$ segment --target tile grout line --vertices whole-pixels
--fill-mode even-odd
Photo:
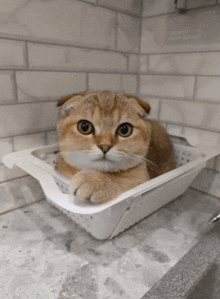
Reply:
[[[41,199],[40,199],[22,206],[18,207],[8,210],[5,211],[0,213],[0,217],[6,214],[10,213],[14,211],[19,210],[22,208],[25,208],[26,207],[42,201],[46,200],[45,197]],[[10,180],[3,182],[5,183],[9,181]]]
[[[141,48],[142,32],[142,22],[143,18],[142,14],[143,8],[143,1],[145,0],[141,0],[141,13],[140,17],[139,32],[139,37],[138,54],[138,61],[137,78],[137,95],[140,96],[141,96],[140,87],[141,89],[141,84],[140,80],[141,76],[140,67]]]
[[[196,95],[197,91],[198,87],[197,89],[198,85],[197,87],[198,83],[197,85],[198,81],[198,77],[196,74],[194,82],[194,87],[192,97],[192,101],[195,101],[196,99]]]
[[[91,47],[93,46],[83,45],[71,44],[55,42],[51,41],[47,41],[43,40],[39,41],[27,39],[23,39],[6,37],[1,37],[0,35],[0,40],[18,41],[19,42],[27,43],[39,44],[43,46],[48,46],[46,45],[52,46],[65,47],[79,49],[83,49],[93,51],[99,51],[108,52],[112,53],[112,52],[120,54],[128,54],[126,53],[133,54],[137,54],[137,52],[135,51],[128,51],[118,50],[114,48],[116,47],[110,48],[102,48],[102,46],[99,47],[101,48]]]
[[[143,16],[143,20],[146,19],[157,18],[165,16],[174,15],[181,15],[177,10],[173,10],[173,11],[162,13],[154,15],[148,16]],[[210,8],[219,6],[219,3],[218,2],[216,3],[204,6],[197,7],[193,8],[189,8],[187,12],[193,11],[193,12],[197,10],[198,12],[198,10],[202,11],[200,10],[210,9]]]
[[[115,8],[103,5],[97,2],[99,1],[96,0],[96,3],[94,3],[86,2],[86,4],[93,5],[91,6],[96,6],[102,8],[115,12],[123,13],[129,15],[133,17],[140,17],[141,14],[137,14],[121,9],[118,10]],[[85,3],[84,1],[83,2]]]
[[[218,201],[220,201],[220,197],[216,195],[214,195],[206,191],[201,190],[196,188],[196,187],[191,186],[188,188],[190,188],[201,193],[212,197]]]
[[[55,73],[70,73],[79,74],[88,72],[91,73],[112,74],[126,74],[124,75],[130,74],[137,75],[137,72],[128,70],[126,65],[125,69],[110,70],[89,69],[67,69],[63,68],[57,69],[50,69],[50,67],[46,69],[44,68],[29,69],[13,68],[1,68],[0,66],[0,71],[3,72],[13,71],[20,72],[39,72],[50,73],[48,72]],[[218,74],[192,74],[162,73],[154,73],[148,70],[148,73],[146,73],[140,72],[140,75],[145,76],[160,77],[187,77],[203,77],[214,78],[218,78],[220,77],[220,73]],[[139,55],[138,53],[125,53],[124,56],[126,57],[130,55]],[[141,57],[142,56],[147,56],[147,61],[149,57],[149,55],[147,54],[140,54]]]
[[[116,75],[119,74],[123,74],[125,75],[130,74],[137,75],[136,71],[132,72],[127,70],[127,66],[126,65],[126,69],[116,70],[108,70],[90,69],[74,69],[70,70],[64,69],[57,69],[59,70],[49,69],[26,69],[1,69],[0,67],[0,71],[5,72],[9,71],[24,72],[29,72],[27,73],[35,72],[52,73],[65,73],[80,74],[89,73],[108,74]],[[128,55],[132,55],[132,54],[126,54]],[[138,54],[134,54],[133,55],[137,55]]]

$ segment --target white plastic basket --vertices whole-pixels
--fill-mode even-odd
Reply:
[[[208,160],[220,154],[220,149],[204,148],[196,148],[176,143],[174,143],[176,169],[164,174],[127,191],[122,194],[113,200],[102,204],[97,204],[79,201],[75,199],[73,194],[68,190],[71,190],[70,181],[54,169],[57,157],[58,145],[53,145],[11,153],[3,157],[3,163],[10,168],[17,166],[36,178],[41,184],[47,200],[84,228],[97,239],[103,239],[112,238],[180,195],[185,191],[201,170],[205,167]]]

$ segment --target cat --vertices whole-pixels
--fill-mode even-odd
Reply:
[[[174,167],[174,158],[172,146],[169,138],[164,128],[155,121],[147,118],[151,108],[148,103],[140,99],[125,93],[107,92],[98,92],[88,91],[83,93],[75,94],[61,98],[57,105],[61,109],[57,125],[58,141],[60,148],[56,166],[56,169],[65,176],[70,178],[74,194],[77,198],[97,203],[108,201],[113,199],[123,192],[175,168]]]

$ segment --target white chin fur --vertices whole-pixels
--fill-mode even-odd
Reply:
[[[109,151],[105,156],[100,149],[96,147],[96,148],[91,151],[84,151],[78,150],[72,151],[65,153],[65,161],[72,166],[82,169],[86,169],[95,170],[103,172],[108,172],[124,170],[128,169],[137,165],[140,163],[140,160],[135,159],[132,157],[127,156],[119,155],[117,150],[113,149],[109,150]]]

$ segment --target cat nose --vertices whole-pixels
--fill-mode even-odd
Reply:
[[[100,144],[102,145],[98,145],[98,146],[102,151],[105,155],[106,154],[112,146],[108,144]]]

